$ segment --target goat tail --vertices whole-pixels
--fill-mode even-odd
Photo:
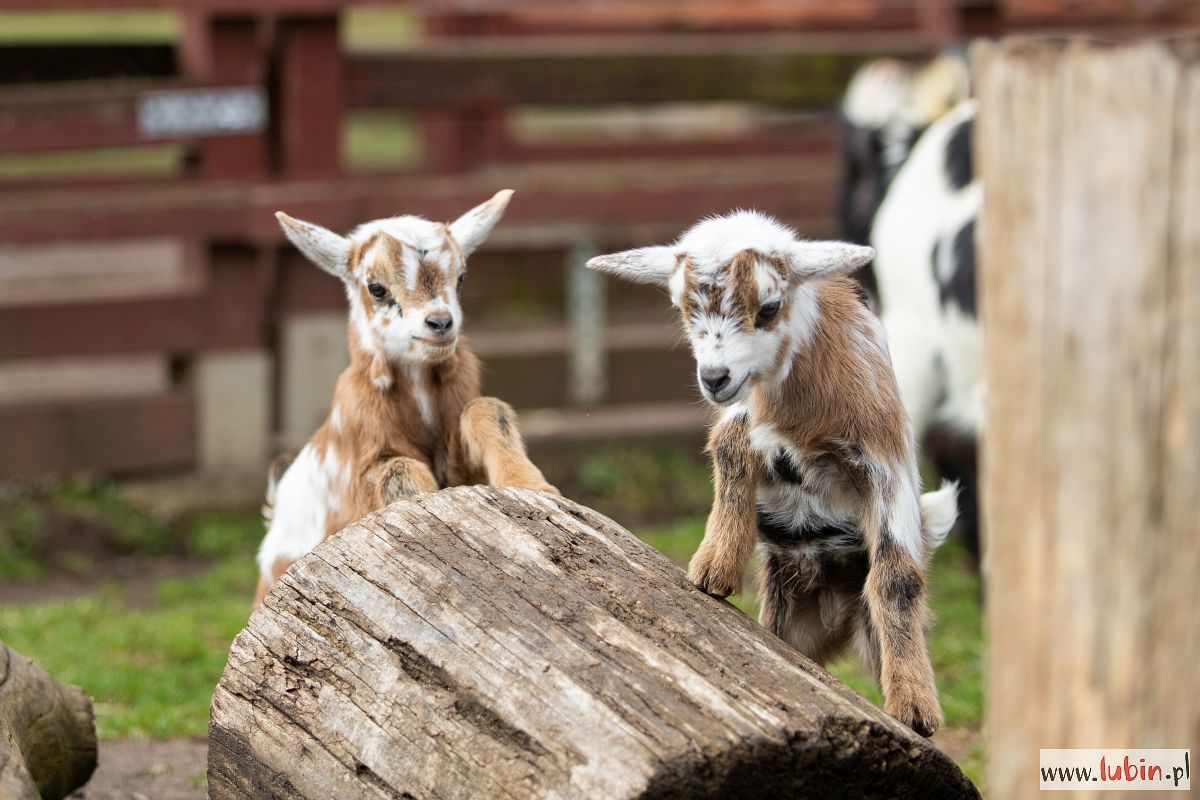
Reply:
[[[287,469],[295,459],[295,453],[284,453],[274,459],[268,468],[268,481],[265,500],[262,510],[263,517],[268,526],[272,521],[278,484]]]
[[[931,552],[944,543],[958,516],[957,500],[959,487],[957,481],[943,481],[938,490],[922,494],[920,498],[920,511],[923,536],[927,549]]]

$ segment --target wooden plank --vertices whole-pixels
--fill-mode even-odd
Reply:
[[[1192,0],[1163,0],[1153,3],[1146,3],[1135,0],[999,0],[1003,13],[1014,22],[1049,21],[1060,23],[1070,20],[1084,23],[1111,20],[1126,22],[1138,20],[1195,20],[1200,11]]]
[[[806,174],[827,175],[831,181],[840,177],[839,166],[832,157],[840,145],[840,127],[823,116],[818,121],[784,126],[775,126],[741,135],[726,135],[698,138],[658,140],[648,140],[644,137],[629,141],[599,142],[519,141],[509,136],[498,159],[508,164],[543,161],[565,161],[574,162],[623,159],[644,159],[721,158],[733,153],[777,154],[784,155],[813,154],[814,162]]]
[[[81,304],[40,305],[5,308],[0,314],[0,359],[15,359],[53,356],[111,353],[190,352],[203,346],[206,305],[201,297],[175,296],[150,300],[110,301]]]
[[[7,152],[33,152],[217,140],[234,143],[225,147],[247,148],[247,144],[264,140],[261,132],[196,131],[152,134],[143,128],[139,119],[139,104],[150,97],[161,97],[168,93],[183,93],[210,90],[235,90],[255,87],[225,82],[204,82],[184,80],[114,80],[56,84],[37,84],[0,88],[0,117],[6,121],[0,128],[0,150]],[[246,176],[245,170],[254,164],[243,157],[234,164],[244,168],[237,172],[216,172],[213,176]]]
[[[586,409],[540,408],[522,411],[520,420],[522,436],[532,444],[598,441],[652,437],[700,436],[711,422],[711,413],[698,402],[670,402],[633,403]]]
[[[24,406],[0,409],[0,479],[28,478],[79,470],[90,470],[119,473],[141,470],[186,467],[193,463],[195,454],[194,412],[192,399],[186,393],[176,392],[156,397],[101,401],[73,404]]]
[[[0,44],[0,85],[78,81],[93,81],[122,78],[166,78],[176,74],[176,59],[174,47],[164,44],[38,44]]]
[[[583,106],[600,104],[732,100],[798,107],[835,108],[851,75],[866,59],[887,53],[928,51],[928,43],[909,36],[872,47],[870,39],[846,41],[845,45],[784,37],[774,45],[757,37],[742,39],[740,48],[727,41],[718,49],[703,50],[692,40],[642,38],[633,43],[569,41],[558,47],[541,43],[428,43],[400,53],[350,55],[347,60],[348,100],[353,107],[406,106],[448,107],[496,101],[530,105],[553,104]]]
[[[285,177],[312,177],[336,174],[340,169],[342,122],[344,109],[344,62],[339,47],[337,17],[332,15],[321,17],[302,17],[280,20],[276,27],[278,56],[277,125],[278,170]]]
[[[1200,693],[1200,628],[1187,616],[1199,601],[1200,548],[1195,547],[1200,410],[1196,371],[1200,323],[1196,220],[1200,151],[1197,85],[1200,41],[1177,53],[1160,41],[1114,47],[1081,42],[1019,41],[980,50],[980,169],[988,194],[982,227],[982,297],[987,340],[988,415],[983,494],[987,527],[989,797],[1026,798],[1037,788],[1038,748],[1200,747],[1200,706],[1179,699]]]
[[[795,223],[806,223],[804,233],[817,233],[807,223],[828,224],[833,184],[827,179],[809,179],[811,157],[733,153],[722,159],[628,160],[581,165],[535,164],[459,176],[374,176],[248,186],[224,184],[171,185],[141,184],[114,186],[101,193],[49,189],[0,192],[0,241],[36,241],[174,234],[183,229],[198,237],[254,243],[281,243],[283,238],[273,214],[280,209],[338,230],[347,230],[364,220],[389,216],[400,210],[451,220],[502,186],[516,189],[516,199],[494,241],[536,240],[540,231],[568,225],[558,236],[613,229],[628,235],[640,226],[664,228],[672,235],[701,216],[739,206],[756,207]]]
[[[45,304],[54,305],[135,299],[193,293],[199,289],[202,273],[194,251],[178,239],[163,237],[146,239],[116,239],[81,242],[65,242],[27,246],[0,244],[0,308]]]
[[[0,361],[0,406],[5,406],[73,400],[142,397],[162,394],[170,388],[169,362],[162,355],[118,355],[92,358],[61,358]]]

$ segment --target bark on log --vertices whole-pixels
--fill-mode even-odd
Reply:
[[[979,795],[950,759],[727,604],[698,592],[677,567],[610,520],[570,501],[529,491],[470,486],[399,502],[347,528],[294,565],[236,640],[212,703],[208,779],[211,798],[528,798],[802,797],[959,798]]]
[[[97,743],[91,701],[81,688],[59,684],[37,665],[0,641],[0,798],[11,800],[59,800],[87,782],[97,764]]]

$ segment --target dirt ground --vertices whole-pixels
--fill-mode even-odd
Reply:
[[[205,800],[207,793],[204,779],[207,755],[207,742],[201,738],[182,738],[163,742],[143,741],[101,741],[99,753],[99,766],[88,785],[70,796],[76,800]],[[933,742],[953,759],[959,760],[980,741],[980,733],[969,729],[942,729],[933,738]]]
[[[99,747],[99,765],[88,784],[70,796],[77,800],[204,800],[207,795],[205,779],[207,756],[207,742],[202,738],[180,738],[162,742],[148,741],[101,741]]]

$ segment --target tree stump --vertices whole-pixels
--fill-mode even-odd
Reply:
[[[725,602],[699,592],[676,566],[605,517],[570,501],[531,491],[471,487],[447,490],[394,504],[350,526],[295,564],[237,638],[212,703],[208,776],[211,799],[227,798],[667,798],[807,797],[955,798],[979,795],[950,759]]]
[[[97,764],[97,745],[91,701],[81,688],[59,684],[37,665],[0,641],[0,799],[9,800],[59,800],[88,781]]]

